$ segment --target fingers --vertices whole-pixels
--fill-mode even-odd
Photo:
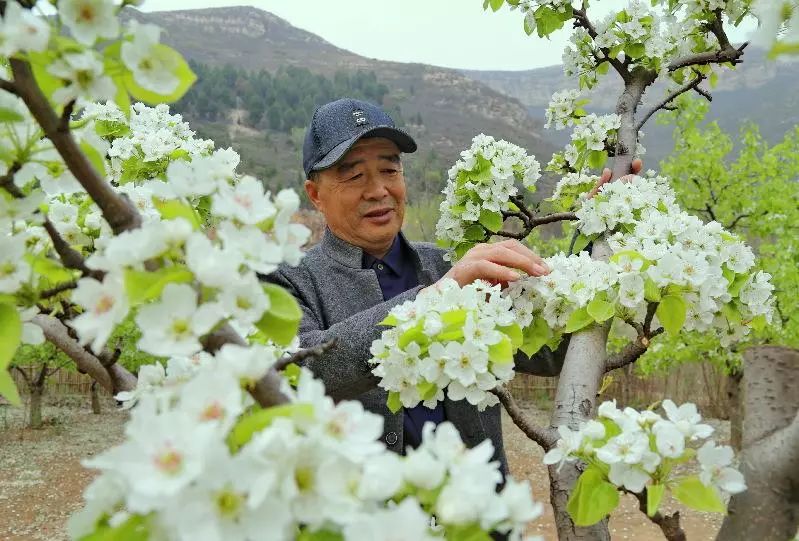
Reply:
[[[498,243],[478,245],[469,252],[466,257],[478,259],[486,259],[498,264],[522,270],[526,273],[533,276],[540,276],[549,274],[550,270],[542,258],[534,252],[517,240],[509,239]]]
[[[632,161],[631,168],[631,173],[634,175],[639,175],[643,168],[643,161],[639,158],[637,158]]]

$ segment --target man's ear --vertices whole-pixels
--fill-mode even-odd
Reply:
[[[319,188],[318,181],[314,181],[309,179],[306,179],[304,186],[306,192],[310,200],[316,209],[321,211],[321,202],[319,196]]]

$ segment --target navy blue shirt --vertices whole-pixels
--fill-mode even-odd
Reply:
[[[378,259],[364,252],[362,263],[364,269],[370,268],[375,271],[383,294],[384,300],[388,300],[399,294],[415,287],[419,284],[412,256],[409,252],[410,249],[399,234],[395,239],[389,251],[382,259]],[[445,420],[445,414],[443,404],[439,402],[434,409],[430,409],[421,404],[404,410],[404,448],[416,448],[421,444],[422,428],[425,422],[431,422],[438,424]]]

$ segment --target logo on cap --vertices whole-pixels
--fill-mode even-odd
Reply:
[[[365,113],[361,110],[353,110],[352,114],[355,121],[355,125],[358,126],[364,125],[368,123]]]

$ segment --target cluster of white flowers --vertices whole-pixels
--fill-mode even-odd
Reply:
[[[549,128],[554,125],[555,129],[560,130],[574,125],[575,119],[585,115],[585,113],[580,111],[580,106],[588,102],[588,100],[580,100],[580,91],[573,89],[567,89],[553,94],[545,113],[546,117],[546,122],[545,127]]]
[[[415,300],[406,302],[394,308],[382,324],[391,326],[371,346],[373,373],[381,379],[379,386],[389,391],[389,408],[398,409],[400,404],[405,407],[413,407],[422,402],[430,409],[445,398],[445,390],[451,400],[465,399],[482,410],[498,403],[497,397],[488,391],[513,378],[513,355],[519,343],[521,328],[514,322],[510,299],[501,296],[500,287],[477,281],[462,288],[453,280],[446,280],[421,291]]]
[[[547,167],[553,171],[586,173],[590,169],[597,169],[603,166],[608,156],[606,149],[615,148],[617,132],[621,125],[621,119],[617,114],[611,114],[598,116],[594,113],[573,119],[574,130],[571,135],[572,142],[568,144],[563,153],[555,153]]]
[[[510,285],[505,293],[513,299],[516,319],[523,328],[534,325],[540,317],[554,333],[565,332],[617,315],[629,322],[643,323],[649,303],[661,303],[655,322],[659,324],[668,311],[674,310],[678,315],[675,329],[717,332],[722,345],[726,346],[748,334],[752,326],[772,321],[772,287],[768,273],[755,270],[755,255],[746,244],[727,232],[716,222],[704,224],[696,217],[681,211],[675,202],[675,194],[663,177],[637,177],[629,183],[607,183],[595,198],[585,201],[578,213],[578,229],[591,240],[609,232],[608,243],[612,252],[609,263],[593,260],[585,253],[570,256],[558,255],[546,260],[552,272],[544,277],[522,279]]]
[[[258,409],[241,389],[240,364],[228,362],[251,353],[242,348],[234,352],[219,351],[216,358],[197,363],[174,359],[165,373],[161,365],[151,367],[134,408],[122,444],[84,462],[102,472],[85,491],[86,506],[69,520],[69,534],[76,539],[100,530],[137,524],[152,538],[179,540],[291,540],[300,532],[329,532],[349,541],[394,539],[399,530],[405,540],[443,539],[455,528],[473,527],[476,532],[497,530],[519,538],[527,523],[541,514],[541,505],[533,503],[529,485],[509,479],[501,492],[496,489],[502,478],[489,441],[467,450],[451,423],[424,427],[422,446],[403,457],[388,451],[378,439],[382,434],[382,417],[365,411],[358,401],[335,403],[325,395],[323,385],[302,369],[296,390],[285,384],[283,389],[291,402],[271,409]],[[262,364],[255,371],[262,375],[267,367]]]
[[[473,139],[471,147],[461,153],[461,157],[449,171],[447,185],[443,191],[445,199],[440,206],[441,215],[437,225],[437,236],[453,245],[466,241],[482,240],[485,232],[480,223],[494,233],[502,226],[502,211],[508,211],[511,207],[510,197],[515,196],[520,192],[515,184],[518,180],[528,191],[534,191],[536,183],[540,177],[540,163],[532,156],[528,156],[525,150],[518,146],[503,140],[496,140],[490,136],[480,134]],[[468,230],[470,226],[476,226],[477,230],[473,237]]]
[[[47,48],[50,35],[50,27],[44,19],[33,14],[30,10],[22,8],[17,2],[9,2],[0,20],[0,56],[9,57],[20,52],[40,52]]]
[[[578,460],[592,464],[598,462],[606,466],[608,480],[619,488],[640,494],[648,484],[671,486],[680,483],[673,467],[696,456],[700,471],[699,478],[704,485],[725,494],[734,494],[746,490],[743,475],[731,466],[733,455],[732,448],[725,446],[718,447],[708,439],[714,431],[711,426],[701,423],[702,419],[694,404],[686,403],[678,407],[667,398],[662,405],[667,417],[650,410],[637,411],[631,408],[617,409],[615,400],[602,403],[598,409],[598,420],[590,420],[581,424],[578,430],[574,431],[565,426],[559,427],[560,440],[544,457],[544,464],[558,464]],[[707,440],[696,453],[689,444],[703,440]]]
[[[751,10],[759,21],[759,27],[753,33],[752,39],[754,44],[776,52],[782,52],[781,46],[785,46],[786,52],[796,47],[799,42],[799,2],[795,0],[753,0]]]
[[[560,210],[568,210],[598,183],[600,177],[597,175],[591,175],[571,172],[563,175],[556,185],[552,195],[548,200],[553,201]]]

